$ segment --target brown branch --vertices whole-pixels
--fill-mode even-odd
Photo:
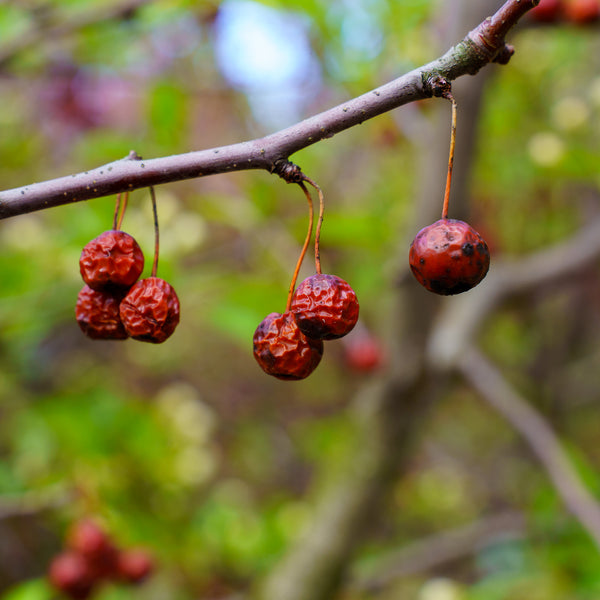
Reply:
[[[149,186],[221,173],[253,169],[262,169],[282,175],[290,156],[296,152],[381,114],[413,101],[439,95],[448,88],[450,81],[466,74],[475,74],[483,67],[493,61],[505,62],[511,51],[504,42],[504,37],[526,11],[537,5],[538,0],[508,0],[493,16],[486,19],[460,42],[435,61],[414,70],[380,87],[285,129],[262,138],[222,147],[142,161],[121,160],[81,173],[0,192],[0,219],[34,211]]]
[[[477,521],[449,530],[440,532],[410,543],[400,549],[389,554],[375,564],[362,571],[357,570],[349,583],[348,587],[374,593],[384,589],[399,578],[429,571],[448,563],[468,556],[497,540],[516,539],[524,537],[525,520],[522,514],[515,512],[506,512],[487,517]]]
[[[600,550],[600,504],[590,493],[574,468],[555,433],[546,421],[509,383],[492,363],[472,346],[463,352],[456,366],[465,379],[476,389],[484,400],[506,419],[509,424],[522,435],[547,472],[555,489],[563,501],[566,507],[579,521]]]

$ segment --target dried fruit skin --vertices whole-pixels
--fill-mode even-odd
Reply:
[[[131,287],[138,279],[143,271],[144,263],[144,257],[140,247],[132,236],[122,231],[111,230],[103,233],[86,244],[82,251],[79,264],[82,278],[89,287],[96,290],[116,290]]]
[[[180,305],[176,292],[170,284],[158,277],[150,277],[139,281],[132,287],[120,304],[120,318],[129,336],[137,340],[153,343],[162,343],[172,335],[180,320]]]
[[[86,284],[79,293],[75,310],[76,319],[83,333],[93,339],[106,339],[119,340],[126,339],[128,335],[123,326],[120,318],[119,307],[123,294],[114,294],[93,290]]]
[[[359,314],[359,304],[354,291],[348,283],[335,275],[319,274],[306,278],[298,287],[294,294],[290,310],[293,314],[299,327],[304,334],[310,338],[327,340],[336,339],[342,337],[351,331],[357,322]]]
[[[72,551],[67,551],[56,556],[51,563],[48,572],[48,578],[52,586],[71,598],[78,600],[83,600],[89,597],[94,586],[95,581],[85,558],[76,552]]]
[[[414,276],[428,290],[441,295],[453,295],[469,290],[480,282],[485,276],[489,268],[490,257],[487,245],[479,233],[463,221],[452,219],[441,219],[421,230],[412,242],[409,253],[409,263]]]
[[[270,314],[258,325],[253,338],[253,350],[255,358],[263,370],[268,374],[283,380],[297,380],[305,378],[313,372],[320,362],[323,352],[323,341],[306,337],[299,329],[291,312]]]
[[[134,584],[140,583],[150,575],[154,569],[154,562],[151,556],[143,549],[132,549],[120,552],[118,557],[117,574],[123,581]]]

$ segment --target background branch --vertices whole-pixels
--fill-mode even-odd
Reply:
[[[571,463],[558,438],[544,418],[512,387],[499,370],[478,350],[471,348],[464,351],[456,366],[458,370],[464,377],[479,393],[483,399],[508,421],[511,426],[523,436],[545,469],[568,510],[575,516],[593,539],[596,545],[600,550],[600,505],[587,489]]]
[[[522,514],[515,512],[506,512],[487,517],[459,527],[431,535],[408,544],[404,547],[390,554],[364,572],[357,571],[349,583],[350,587],[357,588],[370,592],[376,592],[386,588],[395,579],[429,571],[447,563],[475,553],[482,548],[499,540],[518,539],[524,537],[525,527],[525,520]]]

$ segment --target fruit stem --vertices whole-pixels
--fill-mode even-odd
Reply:
[[[121,229],[121,226],[126,209],[128,200],[129,192],[125,192],[124,198],[122,193],[118,193],[116,198],[115,209],[113,219],[113,230],[117,231]]]
[[[317,190],[319,201],[319,213],[315,236],[315,265],[317,274],[322,274],[320,256],[320,237],[324,214],[324,195],[319,185],[308,177],[303,175],[304,180]]]
[[[289,312],[291,305],[296,283],[300,269],[309,245],[312,235],[314,216],[313,202],[309,192],[303,182],[298,182],[306,197],[309,207],[309,225],[307,234],[298,260],[293,274],[289,289],[285,312]]]
[[[442,212],[442,219],[448,219],[448,210],[453,166],[455,150],[456,135],[457,105],[455,100],[451,93],[445,96],[451,101],[452,105],[451,130],[450,148],[449,155],[447,177]]]
[[[156,198],[153,186],[149,187],[152,203],[153,217],[154,223],[155,243],[153,264],[151,273],[151,277],[156,277],[158,265],[159,251],[159,230]]]
[[[118,217],[121,204],[122,193],[118,193],[116,198],[114,214],[113,219],[113,225],[112,229],[114,230],[118,230]]]
[[[128,200],[129,196],[129,192],[125,192],[121,203],[121,199],[120,198],[121,208],[121,212],[118,221],[116,229],[120,231],[121,227],[125,212],[127,208]]]

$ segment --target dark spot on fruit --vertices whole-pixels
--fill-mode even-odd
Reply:
[[[472,244],[468,242],[466,242],[462,247],[462,251],[465,256],[470,256],[474,253],[474,249]]]

